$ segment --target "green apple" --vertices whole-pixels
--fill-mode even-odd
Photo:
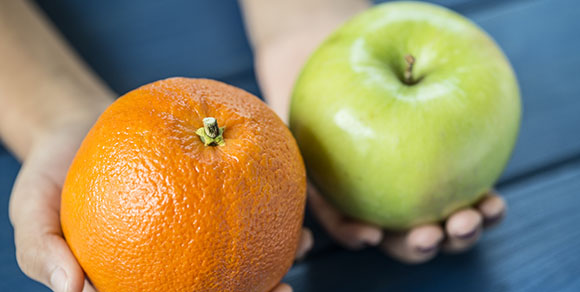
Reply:
[[[455,210],[473,204],[496,182],[506,164],[514,146],[520,124],[521,106],[517,81],[509,62],[491,38],[473,23],[456,13],[438,6],[415,2],[396,2],[377,6],[357,16],[333,33],[313,54],[303,69],[293,91],[290,116],[290,126],[298,142],[307,165],[310,177],[329,201],[350,216],[391,229],[405,229],[419,224],[442,220]]]

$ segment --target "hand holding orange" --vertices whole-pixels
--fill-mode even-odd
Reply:
[[[243,90],[212,80],[173,78],[146,85],[123,96],[105,111],[84,140],[70,168],[62,193],[61,221],[65,237],[75,256],[96,288],[101,292],[114,291],[268,291],[278,283],[291,265],[300,235],[305,202],[306,180],[304,165],[295,141],[284,123],[260,100]]]

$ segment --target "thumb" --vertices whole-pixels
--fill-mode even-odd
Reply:
[[[290,286],[284,283],[282,283],[280,284],[274,288],[271,292],[292,292],[293,290]]]
[[[34,163],[25,163],[22,168],[15,183],[10,200],[10,217],[14,230],[17,261],[22,271],[29,277],[44,284],[56,292],[81,292],[84,285],[84,274],[62,236],[59,217],[60,201],[60,187],[51,180],[49,176],[43,174],[42,168],[34,167]]]
[[[29,277],[44,284],[56,292],[79,292],[83,290],[84,282],[84,275],[81,268],[80,268],[62,237],[52,234],[44,234],[33,238],[22,236],[16,237],[16,244],[17,248],[16,252],[18,264],[24,273]]]

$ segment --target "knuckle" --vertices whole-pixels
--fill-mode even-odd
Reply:
[[[35,278],[37,273],[37,267],[39,263],[39,252],[33,248],[21,247],[17,247],[16,252],[17,261],[19,266],[23,273],[27,275],[28,277]]]
[[[24,274],[31,278],[36,280],[40,280],[41,274],[44,269],[46,264],[44,261],[44,254],[47,249],[47,240],[43,237],[34,240],[28,239],[21,239],[16,242],[16,256],[17,262],[20,268]]]

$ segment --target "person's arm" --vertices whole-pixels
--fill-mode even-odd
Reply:
[[[98,116],[113,100],[113,94],[75,55],[59,36],[49,22],[38,12],[36,7],[23,0],[0,0],[0,139],[23,163],[13,188],[10,200],[10,219],[14,229],[16,256],[20,267],[26,275],[46,285],[55,291],[79,292],[84,291],[95,291],[85,281],[83,272],[63,238],[59,221],[60,192],[68,167],[80,143]]]
[[[312,52],[327,36],[341,24],[357,13],[363,11],[371,6],[370,0],[296,0],[292,1],[248,0],[241,1],[247,30],[254,50],[256,61],[256,70],[261,89],[268,103],[283,120],[287,121],[291,88],[302,66]]]
[[[49,22],[40,15],[36,8],[25,1],[11,1],[1,0],[0,5],[0,35],[2,39],[0,46],[0,137],[12,152],[21,160],[25,158],[38,135],[69,120],[80,118],[84,120],[88,116],[96,117],[112,100],[113,94],[75,55],[56,32]]]

